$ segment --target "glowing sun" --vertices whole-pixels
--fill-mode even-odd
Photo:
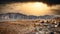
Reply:
[[[47,5],[42,3],[43,2],[36,2],[31,6],[34,8],[36,8],[40,10],[47,10],[48,9]]]
[[[30,15],[44,15],[50,13],[48,10],[49,10],[49,7],[45,4],[41,2],[32,2],[28,3],[24,3],[22,7],[22,11],[26,11],[23,13]]]
[[[41,15],[52,14],[52,11],[48,11],[50,10],[50,7],[46,6],[48,5],[41,2],[25,2],[21,3],[20,2],[16,3],[6,4],[7,5],[2,8],[5,9],[1,11],[12,12],[22,13],[28,15],[37,15],[37,16]],[[7,7],[8,7],[8,8],[7,9]]]

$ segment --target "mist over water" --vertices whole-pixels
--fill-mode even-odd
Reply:
[[[34,15],[38,16],[43,15],[60,15],[60,5],[58,5],[48,6],[47,4],[40,2],[21,2],[23,3],[19,2],[12,2],[12,3],[0,4],[0,13],[13,13],[11,12],[16,13],[20,13],[28,15]]]

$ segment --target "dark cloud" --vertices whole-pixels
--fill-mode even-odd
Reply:
[[[53,14],[60,15],[60,9],[53,9],[51,10],[55,13]]]
[[[49,5],[53,5],[60,4],[60,0],[0,0],[0,4],[2,4],[12,2],[41,2],[45,3]]]

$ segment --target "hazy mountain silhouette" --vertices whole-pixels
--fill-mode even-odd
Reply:
[[[23,19],[50,19],[55,17],[57,17],[53,15],[49,15],[39,16],[29,15],[29,16],[24,14],[18,13],[7,13],[3,14],[0,14],[0,20],[7,20],[12,19],[10,20],[14,20],[18,19],[16,20]]]

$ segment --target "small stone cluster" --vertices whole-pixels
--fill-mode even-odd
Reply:
[[[59,28],[58,25],[59,27],[59,23],[51,23],[45,22],[47,23],[42,22],[40,23],[35,23],[35,27],[34,25],[35,29],[35,32],[36,34],[60,34],[60,31],[57,32],[59,33],[57,33],[56,29]],[[58,29],[58,30],[59,30],[59,29]]]
[[[46,22],[43,21],[39,23],[37,22],[38,23],[34,23],[34,32],[28,33],[29,34],[60,34],[60,29],[59,31],[60,27],[60,23],[55,22],[57,23],[48,23],[48,21]]]

